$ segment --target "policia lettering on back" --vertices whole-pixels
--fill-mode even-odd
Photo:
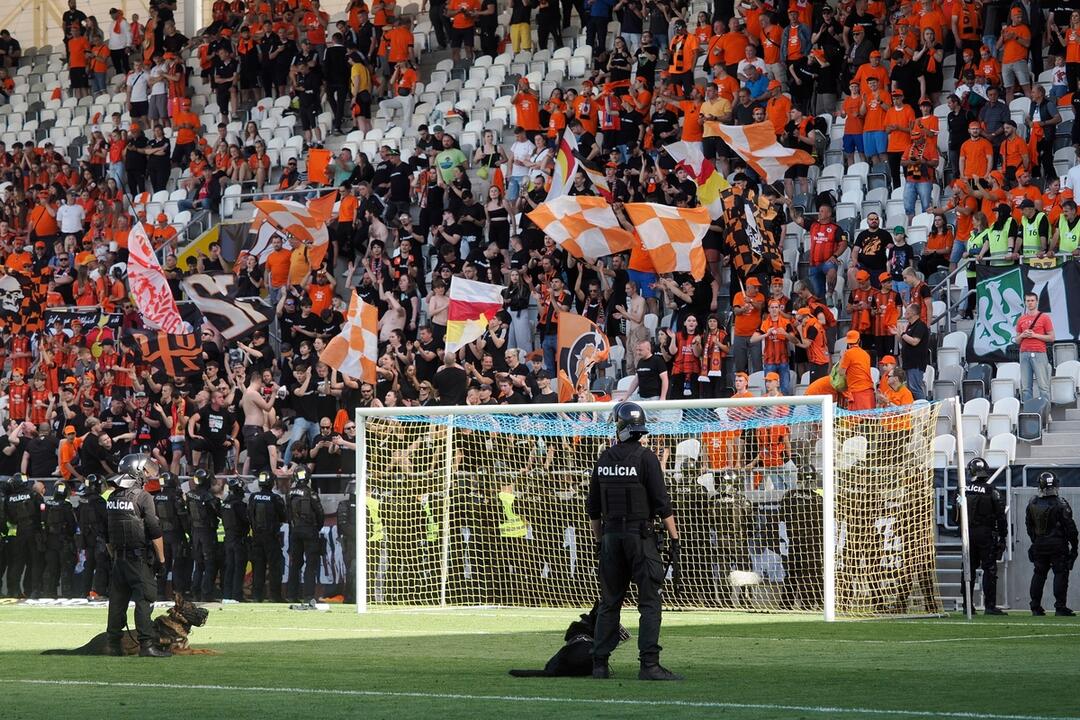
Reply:
[[[660,666],[661,588],[667,573],[667,565],[662,561],[651,524],[652,517],[660,517],[671,540],[673,567],[678,568],[678,533],[659,461],[654,453],[640,444],[640,438],[647,433],[645,412],[637,403],[623,402],[612,411],[618,441],[598,457],[590,483],[587,506],[599,552],[599,576],[601,591],[593,643],[593,678],[610,678],[609,657],[618,644],[620,612],[631,581],[637,586],[640,614],[639,637],[639,680],[678,680],[682,678]]]

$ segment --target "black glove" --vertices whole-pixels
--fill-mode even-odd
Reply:
[[[157,579],[161,580],[165,579],[167,573],[165,564],[155,558],[154,562],[153,567],[154,574]]]
[[[1005,542],[1000,542],[995,546],[996,554],[997,559],[1003,559],[1007,550],[1007,546]]]
[[[672,579],[674,583],[678,583],[681,579],[680,552],[680,543],[678,539],[671,539],[669,542],[669,562],[672,572]]]
[[[1033,563],[1035,562],[1035,558],[1034,549],[1033,547],[1029,547],[1028,552],[1028,556],[1029,560]]]
[[[602,549],[602,543],[599,539],[594,542],[594,555],[598,562],[600,560]]]

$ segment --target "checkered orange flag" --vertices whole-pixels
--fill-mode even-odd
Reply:
[[[577,258],[598,258],[631,249],[635,241],[633,235],[620,226],[612,208],[606,200],[600,197],[564,195],[541,204],[527,215],[557,244]]]
[[[377,309],[361,300],[353,290],[346,321],[340,334],[331,339],[320,355],[319,360],[344,374],[371,384],[376,383],[376,372],[378,353]]]
[[[648,251],[657,273],[690,272],[695,279],[700,280],[705,274],[706,261],[702,240],[711,223],[708,208],[701,207],[690,209],[651,203],[628,203],[623,206],[636,230],[643,248]]]

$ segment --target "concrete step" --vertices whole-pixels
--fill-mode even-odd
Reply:
[[[1076,445],[1032,445],[1028,447],[1026,453],[1021,450],[1020,444],[1018,444],[1017,453],[1018,457],[1025,457],[1042,460],[1075,460],[1077,453]]]
[[[1080,432],[1058,432],[1048,432],[1044,433],[1040,445],[1044,447],[1067,445],[1071,446],[1075,452],[1075,448],[1080,447]]]
[[[1080,419],[1074,420],[1065,419],[1067,420],[1051,420],[1051,421],[1048,427],[1048,432],[1055,433],[1065,433],[1069,432],[1080,433]]]
[[[1065,420],[1080,420],[1080,408],[1069,408],[1065,410],[1064,417]]]

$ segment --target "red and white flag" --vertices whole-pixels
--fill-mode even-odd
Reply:
[[[574,181],[579,162],[576,156],[578,147],[576,138],[569,128],[566,128],[560,140],[557,150],[551,183],[546,200],[550,201],[558,197],[567,195]]]
[[[700,280],[705,274],[706,261],[702,240],[710,225],[709,211],[703,207],[689,209],[651,203],[627,203],[624,207],[640,238],[642,245],[649,254],[657,273],[690,272],[695,279]]]
[[[635,243],[633,235],[620,226],[612,208],[604,198],[590,196],[573,196],[565,195],[544,203],[528,213],[528,217],[561,247],[578,258],[598,258],[631,249]]]
[[[723,193],[730,185],[715,167],[713,161],[705,158],[701,142],[680,141],[663,146],[668,154],[680,165],[686,168],[690,176],[697,184],[697,197],[700,204],[708,208],[711,218],[715,219],[721,217],[723,210]]]
[[[445,337],[445,351],[453,352],[482,336],[485,331],[489,321],[495,314],[503,309],[503,293],[504,287],[453,276],[450,287],[447,326]]]
[[[144,226],[141,222],[136,222],[129,234],[128,245],[129,255],[127,272],[130,291],[146,325],[152,329],[160,329],[170,334],[184,334],[185,324],[181,317],[170,287],[154,251]]]
[[[767,182],[773,182],[783,178],[786,171],[793,165],[810,165],[814,163],[813,157],[806,151],[784,147],[778,141],[772,124],[768,121],[749,125],[742,126],[720,125],[719,130],[721,136],[728,145]]]
[[[345,375],[362,380],[367,383],[374,384],[377,378],[378,340],[378,316],[376,308],[362,301],[354,290],[351,298],[346,321],[340,334],[331,339],[320,355],[320,360]]]

